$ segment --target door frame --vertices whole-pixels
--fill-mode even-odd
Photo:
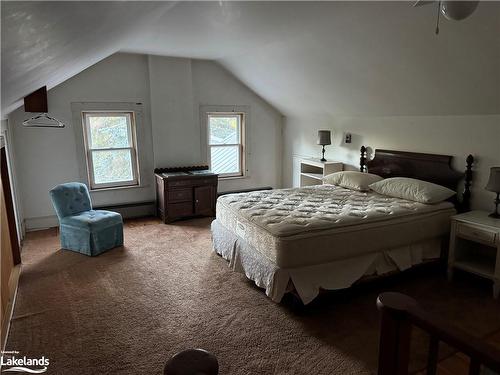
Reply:
[[[13,201],[7,159],[7,155],[5,145],[2,141],[0,152],[0,164],[2,187],[4,195],[9,232],[10,237],[12,245],[12,253],[13,257],[14,265],[15,266],[21,263],[21,259],[18,235],[17,232]]]

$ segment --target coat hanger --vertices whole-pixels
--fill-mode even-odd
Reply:
[[[31,118],[24,120],[21,124],[26,127],[41,128],[64,128],[65,124],[59,120],[56,119],[50,116],[46,113],[41,113]]]

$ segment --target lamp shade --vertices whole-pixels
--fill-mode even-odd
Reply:
[[[331,131],[329,130],[319,130],[318,133],[317,144],[320,145],[330,145],[331,143]]]
[[[488,182],[485,188],[487,190],[494,192],[500,193],[500,167],[492,167],[490,173],[489,181]]]

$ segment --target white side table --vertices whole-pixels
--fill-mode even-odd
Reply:
[[[493,294],[494,298],[498,298],[500,291],[500,219],[496,219],[488,217],[489,213],[484,211],[473,211],[462,214],[456,215],[452,217],[452,222],[449,253],[448,258],[448,277],[450,281],[453,276],[453,269],[459,269],[484,277],[493,281]]]
[[[318,159],[310,158],[305,159],[300,159],[300,185],[301,187],[305,186],[318,185],[322,184],[322,178],[327,175],[336,172],[343,171],[343,163],[334,161],[329,161],[323,162]]]

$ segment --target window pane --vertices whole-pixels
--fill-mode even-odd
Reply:
[[[240,173],[240,163],[239,146],[227,146],[223,147],[219,146],[211,146],[211,170],[215,173],[219,174]]]
[[[125,181],[133,181],[133,175],[131,150],[104,150],[102,151],[92,151],[92,159],[94,174],[94,180],[95,184],[111,183]]]
[[[239,143],[239,120],[240,116],[229,116],[225,117],[215,116],[209,116],[210,144],[235,144]]]
[[[128,147],[130,146],[129,142],[128,125],[129,115],[115,114],[117,115],[93,116],[87,116],[90,136],[90,146],[92,149],[107,148],[115,148]]]

